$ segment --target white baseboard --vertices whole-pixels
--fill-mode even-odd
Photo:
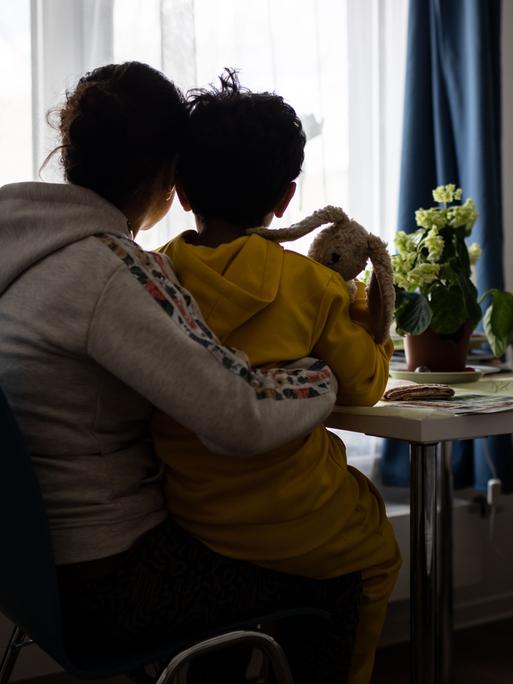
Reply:
[[[464,499],[455,499],[453,506],[454,542],[454,587],[468,586],[477,583],[483,578],[483,551],[480,537],[475,535],[475,518],[469,514],[470,502]],[[394,501],[390,502],[386,501],[387,514],[392,525],[402,554],[403,562],[395,588],[391,598],[392,602],[404,600],[409,598],[410,571],[410,524],[409,505],[403,502]]]
[[[455,608],[455,622],[458,629],[470,627],[485,623],[508,618],[513,617],[513,591],[511,592],[495,595],[459,602]]]
[[[454,626],[456,630],[468,628],[475,626],[513,617],[513,591],[509,593],[463,601],[455,600],[454,613]],[[385,626],[382,635],[380,645],[387,646],[409,641],[410,635],[410,628],[409,601],[397,601],[389,605]]]
[[[481,518],[470,499],[457,499],[454,504],[453,522],[454,576],[454,623],[456,630],[508,618],[513,616],[513,564],[513,549],[511,543],[511,525],[513,521],[513,496],[502,498],[497,518],[493,542],[489,541],[490,521],[486,518]],[[406,504],[398,504],[401,495],[398,491],[398,498],[392,495],[393,502],[387,510],[403,555],[403,566],[389,607],[380,645],[389,645],[409,640],[409,513]]]

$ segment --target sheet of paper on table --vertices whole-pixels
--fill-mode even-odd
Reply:
[[[481,394],[459,393],[451,399],[435,400],[395,401],[382,402],[383,405],[390,406],[395,406],[405,408],[435,408],[443,412],[459,415],[478,413],[492,413],[513,410],[513,396],[501,394]]]

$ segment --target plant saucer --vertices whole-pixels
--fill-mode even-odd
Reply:
[[[483,372],[477,371],[445,372],[419,372],[403,370],[398,370],[390,369],[390,376],[395,379],[407,380],[423,384],[423,383],[446,384],[450,385],[477,381],[483,376]]]

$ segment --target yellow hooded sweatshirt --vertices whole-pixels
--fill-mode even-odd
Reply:
[[[388,524],[380,496],[361,473],[347,465],[345,448],[341,440],[321,425],[303,437],[261,456],[240,459],[210,453],[192,433],[158,412],[151,426],[158,455],[166,464],[165,487],[167,507],[175,521],[218,553],[281,571],[319,578],[333,577],[366,567],[376,545],[376,534],[381,535]],[[357,300],[351,307],[347,287],[338,274],[308,258],[254,234],[213,248],[188,244],[182,234],[163,249],[172,260],[181,283],[193,294],[207,322],[223,343],[244,350],[254,366],[274,365],[307,356],[322,358],[330,365],[338,380],[338,404],[371,406],[382,396],[387,380],[392,344],[377,345],[364,327],[369,323],[363,286],[359,287]],[[236,406],[232,418],[237,421]]]

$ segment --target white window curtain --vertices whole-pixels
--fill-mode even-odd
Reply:
[[[390,241],[395,229],[398,187],[407,10],[407,0],[162,0],[32,0],[34,173],[57,141],[45,121],[45,113],[62,100],[64,88],[72,86],[84,72],[106,62],[138,59],[162,70],[184,90],[214,83],[225,66],[238,68],[242,83],[254,90],[273,90],[287,99],[301,116],[308,138],[305,163],[299,181],[297,194],[283,219],[274,225],[286,225],[327,204],[340,205],[366,227]],[[176,205],[159,227],[140,235],[141,244],[150,249],[164,243],[173,235],[193,225],[193,219]],[[308,236],[296,242],[293,248],[306,252],[312,237]],[[60,171],[51,164],[42,177],[53,181]]]
[[[33,176],[38,177],[40,168],[49,153],[57,144],[56,132],[47,124],[47,114],[63,101],[65,90],[72,87],[84,73],[96,67],[113,61],[113,22],[114,0],[31,0],[32,101],[33,123]],[[44,169],[44,180],[61,180],[61,174],[55,159]]]
[[[30,34],[30,0],[19,0],[15,2],[0,2],[0,82],[2,86],[0,90],[0,147],[1,153],[0,176],[0,185],[30,179],[32,172],[32,123],[31,100],[31,57]]]

